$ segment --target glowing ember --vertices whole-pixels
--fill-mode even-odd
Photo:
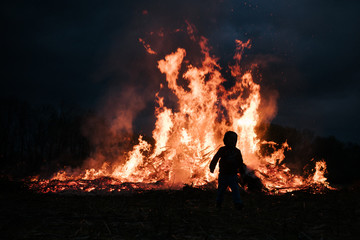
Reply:
[[[150,45],[145,42],[142,38],[140,38],[138,39],[140,43],[142,43],[144,47],[149,54],[156,54],[156,53],[155,51],[151,49]]]
[[[251,71],[242,73],[239,64],[244,49],[250,47],[250,40],[245,43],[236,39],[235,65],[229,67],[236,82],[229,90],[222,85],[226,80],[222,76],[216,59],[210,55],[207,40],[201,37],[199,44],[203,55],[202,64],[197,67],[185,63],[184,59],[187,53],[185,49],[179,48],[158,62],[158,68],[166,77],[167,84],[160,86],[160,90],[156,95],[157,106],[155,110],[156,121],[152,136],[155,141],[153,146],[146,141],[140,136],[137,143],[129,153],[123,153],[127,157],[124,162],[120,155],[118,161],[112,164],[105,162],[99,169],[85,169],[78,171],[69,170],[56,173],[51,180],[39,181],[35,179],[30,187],[45,192],[57,192],[67,190],[74,190],[88,192],[98,190],[111,192],[130,189],[178,188],[188,184],[196,187],[207,186],[213,186],[218,173],[210,174],[209,169],[209,164],[218,147],[222,145],[223,134],[229,130],[237,132],[239,136],[237,148],[241,149],[245,163],[249,167],[248,171],[259,177],[268,192],[286,192],[306,188],[314,184],[329,187],[324,176],[326,165],[324,161],[316,163],[316,170],[313,176],[305,178],[291,174],[290,169],[283,164],[284,151],[291,149],[285,141],[278,149],[276,143],[261,141],[254,128],[263,121],[271,119],[276,111],[276,106],[265,105],[266,110],[261,107],[260,85],[254,82]],[[160,93],[163,88],[171,90],[178,100],[177,110],[168,107]],[[273,148],[272,154],[263,157],[260,153],[261,144]],[[156,54],[144,40],[139,40],[150,54]],[[180,77],[180,70],[186,65],[186,70]],[[186,86],[179,84],[179,79],[185,80]]]

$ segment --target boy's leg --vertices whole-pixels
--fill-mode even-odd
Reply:
[[[223,202],[224,194],[228,186],[228,184],[225,177],[219,174],[218,181],[218,187],[216,201],[216,206],[217,208],[221,208],[222,202]]]
[[[229,187],[231,188],[233,199],[234,204],[236,208],[241,209],[243,206],[243,201],[241,200],[239,187],[238,184],[237,175],[233,175],[235,176],[231,176],[229,180]]]

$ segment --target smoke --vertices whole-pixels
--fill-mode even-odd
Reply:
[[[133,143],[133,137],[134,133],[133,124],[135,119],[141,110],[145,108],[146,104],[146,100],[137,87],[129,85],[131,86],[125,86],[120,89],[114,88],[110,90],[100,103],[96,114],[88,119],[86,123],[83,127],[83,132],[90,140],[95,149],[91,156],[84,164],[84,168],[100,168],[105,162],[110,163],[116,161],[122,161],[123,153],[130,150]]]
[[[99,111],[102,116],[106,119],[110,126],[110,130],[113,135],[117,135],[123,133],[133,133],[133,122],[138,113],[145,107],[145,101],[144,96],[140,95],[139,89],[133,86],[126,86],[118,92],[116,92],[113,89],[106,97],[106,101],[101,105],[103,106]]]

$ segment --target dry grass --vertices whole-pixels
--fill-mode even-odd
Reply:
[[[315,195],[305,192],[299,192],[277,196],[271,196],[260,194],[248,194],[243,196],[245,207],[241,212],[233,209],[230,194],[226,194],[225,205],[219,213],[214,207],[215,192],[188,188],[178,191],[153,191],[137,194],[118,194],[98,195],[94,194],[76,195],[50,194],[34,194],[18,187],[5,189],[1,194],[1,210],[0,214],[1,222],[1,239],[176,239],[307,239],[357,239],[360,233],[359,208],[360,190],[344,190]]]

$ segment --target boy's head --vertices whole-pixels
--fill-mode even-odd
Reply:
[[[232,131],[229,131],[225,133],[223,140],[225,145],[228,146],[232,147],[236,147],[237,139],[237,135],[236,133]]]

